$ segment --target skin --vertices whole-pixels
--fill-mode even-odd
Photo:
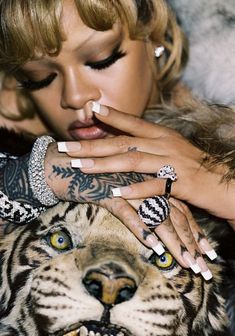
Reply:
[[[3,106],[6,112],[11,112],[10,116],[14,118],[10,120],[7,116],[0,114],[0,126],[4,127],[8,129],[13,129],[16,133],[21,133],[25,132],[38,135],[46,134],[44,133],[48,131],[46,127],[40,119],[40,117],[35,113],[32,118],[26,118],[24,119],[20,118],[20,113],[18,109],[17,103],[16,92],[16,87],[17,83],[15,79],[11,78],[10,84],[0,90],[0,110]]]
[[[135,137],[127,137],[103,140],[96,141],[92,146],[87,141],[79,142],[80,150],[68,153],[72,156],[76,156],[83,157],[84,155],[89,157],[89,168],[85,168],[86,164],[86,159],[82,162],[84,166],[83,171],[87,173],[116,172],[120,171],[125,172],[133,171],[137,172],[152,173],[161,168],[166,162],[174,167],[178,176],[177,182],[172,185],[171,195],[206,210],[216,216],[227,219],[234,228],[235,220],[234,200],[235,194],[235,184],[234,179],[229,182],[221,181],[227,169],[226,165],[215,166],[209,169],[201,163],[206,154],[194,146],[190,143],[178,133],[163,126],[153,124],[126,114],[116,111],[110,109],[109,115],[105,116],[97,116],[111,125],[114,124],[124,132],[132,135]],[[155,194],[163,194],[166,186],[158,179],[152,179],[152,180],[137,184],[132,185],[127,188],[120,188],[123,198],[133,199],[149,197]],[[128,152],[129,147],[138,148],[139,152]]]
[[[142,116],[144,109],[151,103],[157,102],[158,98],[152,67],[153,55],[150,59],[148,42],[130,40],[126,31],[121,29],[119,25],[115,24],[112,30],[105,32],[97,32],[84,25],[77,13],[72,1],[68,0],[64,2],[61,24],[67,37],[58,56],[54,57],[47,56],[27,62],[22,68],[20,82],[29,80],[35,82],[42,81],[53,75],[53,79],[47,86],[30,92],[32,98],[39,108],[43,117],[61,139],[70,140],[109,138],[117,134],[127,133],[118,124],[107,122],[93,113],[91,103],[95,101],[112,109],[128,112],[137,122],[137,118]],[[201,271],[208,271],[207,265],[200,254],[204,252],[195,240],[201,231],[193,219],[187,207],[177,203],[171,205],[173,210],[171,216],[155,230],[156,235],[151,234],[150,230],[140,220],[134,209],[138,208],[141,201],[127,201],[121,198],[113,199],[110,193],[111,188],[120,186],[119,184],[110,182],[109,194],[101,200],[100,195],[91,199],[88,194],[83,195],[78,188],[71,193],[69,187],[72,183],[76,184],[81,177],[86,181],[87,190],[98,183],[98,175],[92,176],[92,183],[88,181],[81,171],[77,169],[71,169],[70,158],[66,155],[57,152],[56,144],[51,144],[48,149],[45,162],[45,173],[48,184],[59,198],[67,200],[97,201],[106,207],[122,220],[139,239],[147,246],[154,247],[158,242],[157,236],[163,241],[182,266],[186,267],[197,262],[201,267]],[[108,59],[117,45],[117,41],[125,55],[105,69],[99,70],[93,68],[93,64]],[[71,133],[70,128],[76,123],[75,131]],[[117,174],[113,174],[110,179],[117,180]],[[132,150],[139,147],[131,146]],[[90,150],[88,154],[95,153]],[[139,152],[131,150],[134,154]],[[130,177],[134,180],[134,175]]]
[[[72,1],[66,1],[63,12],[62,25],[67,38],[62,47],[61,51],[57,57],[46,56],[41,59],[26,63],[22,68],[25,77],[34,81],[40,81],[55,73],[57,77],[47,87],[31,92],[32,98],[40,108],[41,112],[51,128],[63,139],[72,140],[82,138],[76,132],[72,137],[68,130],[72,123],[79,122],[86,126],[97,122],[91,109],[91,102],[95,101],[122,111],[128,111],[131,115],[141,116],[152,96],[156,97],[154,81],[145,41],[131,41],[126,33],[119,24],[115,24],[112,30],[104,32],[99,32],[89,28],[83,24]],[[113,65],[101,70],[94,69],[85,63],[90,62],[95,63],[105,59],[111,55],[114,48],[119,44],[122,51],[126,53],[125,57],[118,59]],[[113,131],[108,129],[105,136],[109,135]],[[97,137],[94,131],[94,138]]]

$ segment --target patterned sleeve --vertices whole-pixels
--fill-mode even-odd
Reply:
[[[0,218],[1,218],[8,221],[16,223],[22,223],[29,222],[33,220],[39,216],[42,212],[46,210],[46,208],[42,206],[37,207],[33,207],[32,205],[25,203],[17,202],[19,201],[10,200],[7,195],[5,195],[1,190],[0,193]],[[9,155],[6,153],[0,153],[0,169],[4,167],[7,164],[8,160],[15,159],[18,157]]]

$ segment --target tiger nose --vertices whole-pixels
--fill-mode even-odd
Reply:
[[[89,270],[85,275],[83,279],[83,283],[90,295],[94,296],[98,300],[105,305],[114,305],[131,299],[134,295],[136,291],[137,287],[135,280],[129,276],[126,272],[112,264],[110,265],[105,265],[105,267]]]

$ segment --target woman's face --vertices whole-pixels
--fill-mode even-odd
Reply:
[[[101,32],[93,30],[84,25],[77,13],[77,10],[71,0],[65,0],[62,18],[62,24],[67,38],[63,43],[61,52],[55,57],[48,56],[35,60],[27,62],[22,68],[25,77],[24,86],[30,90],[32,98],[39,107],[43,116],[53,131],[57,133],[62,139],[71,140],[102,138],[108,136],[112,136],[115,132],[99,122],[93,115],[90,102],[95,101],[113,108],[133,115],[140,116],[156,92],[152,70],[147,49],[147,44],[143,41],[132,41],[119,24],[115,24],[112,30]]]

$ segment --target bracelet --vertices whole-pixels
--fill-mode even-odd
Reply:
[[[37,200],[42,204],[46,206],[52,206],[58,203],[59,200],[48,185],[46,181],[44,169],[44,161],[47,149],[49,144],[56,141],[52,137],[48,136],[43,136],[38,138],[35,142],[30,156],[29,163],[28,173],[29,177],[29,182],[34,195]]]
[[[44,207],[40,207],[36,208],[32,206],[29,204],[24,203],[24,204],[13,200],[13,201],[8,198],[4,193],[0,191],[0,218],[2,218],[8,221],[16,223],[22,223],[29,222],[35,219],[40,216],[40,214],[46,210],[46,208]]]

